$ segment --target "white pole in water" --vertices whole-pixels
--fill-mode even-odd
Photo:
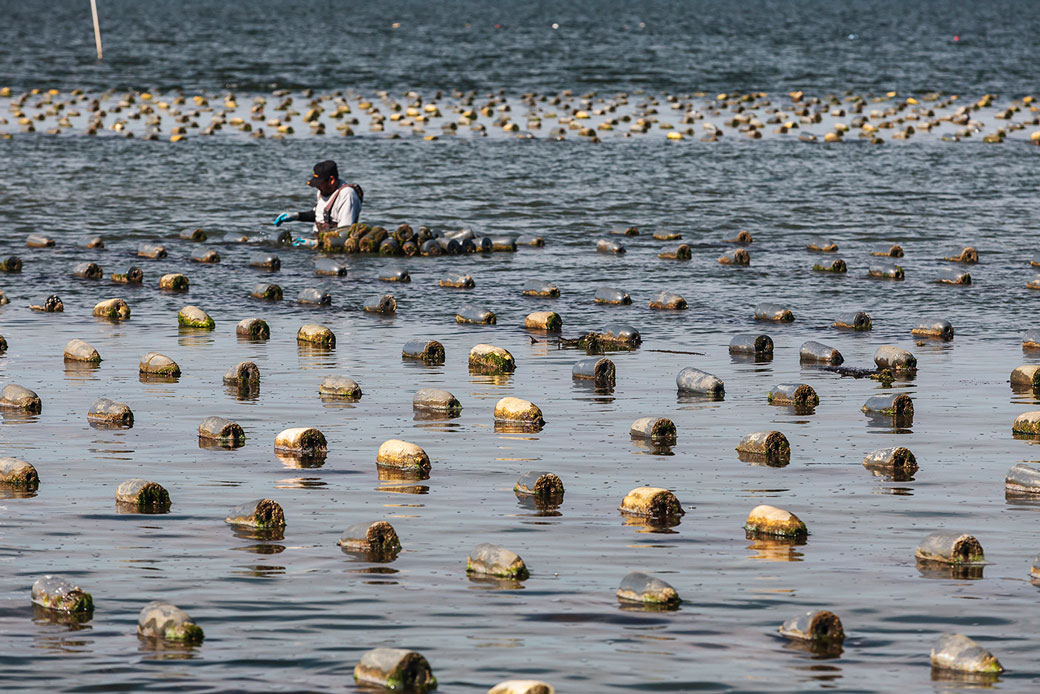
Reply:
[[[91,0],[91,6],[95,39],[97,52],[97,57],[99,61],[102,60],[102,47],[97,7],[96,0]]]

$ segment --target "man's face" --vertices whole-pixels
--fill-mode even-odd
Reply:
[[[328,196],[336,189],[336,179],[330,176],[314,185],[320,192],[324,198]]]

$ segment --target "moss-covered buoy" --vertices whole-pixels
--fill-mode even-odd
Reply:
[[[327,452],[327,440],[321,431],[312,427],[294,427],[282,431],[275,437],[274,450],[292,454],[309,456],[322,455]]]
[[[742,248],[736,248],[724,252],[717,260],[718,264],[725,265],[742,266],[746,266],[750,265],[750,253],[746,250]]]
[[[516,363],[512,354],[504,348],[488,344],[477,344],[470,351],[468,357],[468,363],[471,370],[487,373],[513,373],[516,368]]]
[[[890,447],[872,451],[865,456],[862,465],[870,470],[897,475],[911,475],[919,469],[916,458],[910,450],[904,447]]]
[[[488,690],[488,694],[556,694],[556,690],[551,684],[538,680],[506,680],[495,685]]]
[[[130,407],[125,403],[114,401],[108,398],[99,398],[92,403],[87,414],[88,422],[105,425],[111,425],[121,427],[132,427],[134,422],[134,416]]]
[[[429,457],[422,447],[412,443],[396,439],[391,439],[382,443],[377,451],[376,466],[426,474],[430,470],[431,466]]]
[[[467,274],[455,273],[448,273],[439,280],[439,286],[447,288],[464,288],[468,289],[476,286],[472,276]]]
[[[363,310],[367,312],[383,314],[388,315],[396,313],[397,307],[397,302],[392,294],[381,294],[366,301],[363,306]]]
[[[80,279],[89,279],[93,280],[100,279],[104,275],[102,268],[95,263],[89,262],[82,262],[74,266],[73,271],[73,276]]]
[[[494,325],[498,322],[495,312],[472,305],[462,305],[456,314],[455,319],[458,324],[479,324]]]
[[[44,575],[35,581],[31,589],[30,598],[32,603],[46,609],[71,614],[88,614],[93,611],[94,606],[92,596],[62,576],[56,575]]]
[[[271,283],[258,283],[251,288],[250,293],[250,297],[257,299],[271,301],[282,301],[284,294],[283,290],[279,285]]]
[[[627,291],[610,287],[599,287],[595,292],[593,300],[596,303],[618,305],[629,305],[633,302]]]
[[[97,363],[101,362],[102,358],[95,348],[83,340],[79,339],[73,339],[66,344],[64,351],[64,360],[67,361]]]
[[[870,331],[872,327],[872,320],[870,315],[865,312],[850,312],[837,315],[831,325],[835,328],[860,332]]]
[[[317,324],[305,324],[299,328],[297,335],[297,342],[313,344],[328,348],[334,348],[336,345],[336,337],[332,330],[324,326]]]
[[[419,360],[430,363],[439,364],[444,362],[445,356],[445,350],[443,344],[435,340],[415,339],[407,341],[402,349],[402,358]]]
[[[283,509],[276,501],[266,498],[257,500],[245,502],[233,508],[225,518],[225,522],[230,525],[241,526],[260,530],[275,529],[283,528],[286,524]]]
[[[143,284],[144,275],[143,271],[138,267],[130,266],[125,273],[115,273],[111,275],[111,279],[114,283],[121,284]]]
[[[913,336],[940,339],[944,341],[951,341],[954,337],[954,329],[951,323],[947,320],[932,320],[919,322],[911,331]]]
[[[792,322],[795,318],[793,312],[789,309],[779,304],[768,302],[764,302],[759,304],[755,307],[753,316],[756,320],[778,322]]]
[[[636,603],[658,607],[677,607],[681,600],[676,590],[668,583],[658,578],[642,572],[632,572],[624,576],[616,592],[618,600],[623,603]]]
[[[768,403],[774,405],[792,405],[802,407],[816,407],[819,403],[819,398],[815,390],[807,384],[789,383],[775,385],[768,393]]]
[[[973,674],[990,675],[994,676],[1005,670],[997,658],[990,652],[965,635],[956,633],[946,633],[941,635],[930,651],[930,662],[933,668]]]
[[[898,265],[890,263],[884,263],[886,264],[868,266],[868,277],[883,279],[902,280],[906,277],[903,268]]]
[[[437,688],[437,681],[426,659],[418,652],[394,648],[377,648],[365,652],[354,669],[353,675],[356,682],[363,685],[374,685],[392,691],[423,692]]]
[[[52,313],[63,312],[64,306],[61,298],[57,295],[49,295],[33,303],[29,303],[29,308],[34,311]]]
[[[95,305],[92,312],[94,316],[111,320],[124,320],[130,318],[131,312],[130,308],[126,302],[120,298],[112,298],[100,302]]]
[[[217,416],[205,417],[198,427],[198,435],[199,439],[224,447],[235,447],[244,445],[246,438],[242,427],[237,423],[231,420]]]
[[[832,365],[839,365],[844,362],[844,358],[840,352],[835,348],[815,341],[807,341],[800,346],[800,361],[803,363],[824,363]]]
[[[803,538],[808,534],[806,524],[791,512],[769,505],[760,505],[751,510],[745,523],[744,528],[748,537],[769,536]]]
[[[149,352],[142,357],[139,364],[139,371],[141,374],[167,377],[177,377],[181,375],[181,370],[179,366],[175,361],[163,354],[156,352]]]
[[[467,573],[482,576],[523,580],[529,577],[529,572],[522,558],[514,552],[501,546],[488,543],[480,543],[472,550],[467,558],[466,567]]]
[[[840,618],[832,612],[825,610],[809,611],[784,621],[777,631],[786,638],[801,641],[806,641],[818,644],[837,645],[844,641],[845,635]]]
[[[515,484],[513,488],[515,494],[519,496],[530,496],[545,500],[561,500],[564,494],[564,485],[558,476],[550,472],[530,471],[523,474]]]
[[[166,511],[170,505],[170,497],[166,489],[157,483],[138,478],[134,478],[122,482],[117,488],[115,495],[117,504],[126,507],[139,511]]]
[[[532,280],[525,283],[522,288],[522,295],[529,296],[547,298],[558,298],[560,295],[560,291],[557,286],[547,281]]]
[[[195,644],[203,642],[204,633],[201,627],[197,626],[187,613],[172,604],[160,601],[153,601],[144,606],[138,616],[137,634],[142,637],[175,642]]]
[[[166,291],[184,292],[189,291],[190,283],[188,279],[185,275],[178,273],[168,273],[160,277],[159,288]]]
[[[734,336],[731,340],[729,344],[728,350],[730,354],[746,354],[758,356],[770,356],[773,354],[774,346],[773,340],[766,334],[743,333]]]
[[[892,345],[882,345],[875,350],[874,361],[878,369],[890,369],[894,372],[899,373],[907,373],[916,371],[917,367],[917,361],[914,355],[908,351]]]
[[[9,457],[0,457],[0,485],[32,491],[39,487],[39,477],[38,472],[34,466],[28,462],[17,458]]]
[[[178,323],[180,327],[187,328],[210,330],[214,329],[215,323],[211,317],[203,310],[197,306],[191,305],[187,305],[180,310],[178,314]]]
[[[620,504],[619,509],[623,514],[661,521],[676,521],[685,513],[674,493],[666,489],[643,486],[636,488],[627,493]]]
[[[930,534],[924,538],[915,550],[915,556],[918,560],[963,566],[968,565],[976,565],[986,563],[983,548],[976,538],[970,535],[956,532],[941,531]]]
[[[908,420],[912,420],[914,413],[913,398],[903,393],[871,396],[860,409],[867,414],[876,414],[895,417]]]
[[[7,384],[0,392],[0,408],[11,410],[20,410],[31,413],[37,414],[42,411],[42,401],[38,394],[31,390],[22,386],[15,384]]]
[[[529,400],[508,396],[501,399],[496,403],[494,411],[494,420],[502,422],[518,423],[526,425],[541,426],[544,422],[541,409]]]
[[[167,252],[164,246],[160,244],[146,243],[140,243],[137,248],[136,256],[149,259],[162,259],[167,257]]]
[[[742,460],[746,456],[754,460],[760,459],[764,462],[775,465],[789,463],[791,454],[791,448],[788,439],[782,432],[773,430],[748,433],[742,437],[735,448]]]
[[[677,428],[672,420],[662,417],[644,417],[636,420],[631,424],[629,432],[632,439],[642,439],[657,443],[669,445],[675,443],[677,435]]]
[[[413,410],[417,412],[432,412],[456,415],[461,412],[462,406],[458,399],[449,391],[433,388],[421,388],[413,395]]]
[[[651,297],[649,301],[649,308],[659,310],[684,310],[688,308],[688,304],[682,296],[672,292],[666,291],[661,291]]]
[[[245,318],[236,325],[236,335],[242,337],[253,339],[263,339],[265,340],[270,338],[270,328],[265,320],[258,318]]]
[[[979,262],[979,255],[976,249],[970,246],[966,246],[958,250],[954,250],[949,252],[943,256],[943,260],[968,264],[974,264]]]
[[[400,552],[401,544],[398,536],[391,524],[385,521],[377,521],[370,523],[366,522],[356,523],[348,527],[342,534],[337,543],[345,552],[380,553],[386,554]]]

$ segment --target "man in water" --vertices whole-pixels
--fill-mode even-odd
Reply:
[[[363,192],[359,185],[346,183],[340,179],[337,164],[331,159],[314,164],[312,176],[306,184],[317,189],[317,200],[313,209],[294,213],[282,213],[274,221],[276,227],[287,221],[313,222],[316,239],[312,240],[299,238],[294,241],[294,245],[316,246],[318,241],[317,237],[320,232],[357,223],[362,206]]]

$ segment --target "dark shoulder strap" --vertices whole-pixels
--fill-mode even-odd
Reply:
[[[364,194],[362,187],[358,184],[345,184],[354,190],[357,194],[359,198],[359,201],[363,202]]]

